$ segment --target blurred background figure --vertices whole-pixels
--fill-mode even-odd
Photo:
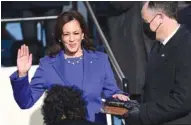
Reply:
[[[16,65],[17,49],[23,44],[27,44],[25,45],[29,46],[30,51],[33,55],[33,64],[37,64],[39,63],[39,59],[43,57],[44,53],[45,46],[48,46],[50,45],[53,39],[53,35],[52,34],[54,30],[54,26],[56,22],[55,19],[50,19],[48,20],[43,20],[45,21],[37,20],[21,21],[21,29],[23,40],[15,41],[17,40],[13,39],[11,40],[15,42],[12,42],[10,50],[12,59],[11,58],[12,64],[12,65]],[[56,16],[61,13],[63,9],[63,5],[69,5],[69,1],[59,2],[55,2],[49,1],[45,2],[41,1],[3,1],[2,4],[2,18],[20,18],[50,16]],[[41,24],[41,28],[44,28],[45,34],[45,45],[44,47],[43,45],[43,41],[38,39],[37,24]],[[4,29],[7,23],[5,22],[6,23],[2,23],[4,27],[3,27]]]
[[[177,15],[179,23],[183,24],[187,27],[190,32],[191,30],[191,1],[179,1],[179,8],[178,15]]]
[[[93,8],[96,14],[97,18],[106,37],[113,52],[115,57],[119,64],[126,78],[128,79],[129,83],[128,90],[125,90],[131,93],[131,98],[139,98],[142,90],[142,86],[144,85],[144,79],[145,75],[144,75],[146,60],[147,62],[147,57],[151,47],[152,43],[150,39],[145,36],[143,31],[142,24],[141,13],[140,15],[141,7],[141,2],[125,1],[114,1],[110,2],[91,2]],[[123,87],[122,85],[121,88]]]

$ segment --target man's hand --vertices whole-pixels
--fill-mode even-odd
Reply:
[[[137,105],[135,106],[123,115],[123,118],[125,118],[128,124],[133,125],[142,125],[140,117],[140,108],[139,110],[140,105]]]

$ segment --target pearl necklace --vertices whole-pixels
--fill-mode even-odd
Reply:
[[[78,57],[76,58],[80,58],[74,61],[68,60],[69,59],[74,59],[72,58],[64,57],[68,64],[73,64],[73,65],[81,63],[80,62],[83,58],[83,56]],[[75,58],[75,57],[74,56],[74,58]]]

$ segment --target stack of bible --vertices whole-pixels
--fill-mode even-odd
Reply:
[[[107,114],[118,115],[122,116],[124,114],[128,112],[129,109],[130,111],[133,107],[138,105],[137,101],[135,100],[122,101],[114,98],[109,98],[105,100],[104,101],[103,112]]]

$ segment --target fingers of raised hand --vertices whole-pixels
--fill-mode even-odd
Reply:
[[[32,54],[30,54],[29,57],[28,61],[30,64],[31,66],[32,62]]]
[[[20,57],[22,57],[24,53],[24,45],[22,45],[20,49],[21,49],[20,53]]]
[[[22,45],[20,49],[18,51],[18,58],[20,58],[24,56],[29,57],[29,50],[28,45],[27,47],[24,43],[24,45]]]

